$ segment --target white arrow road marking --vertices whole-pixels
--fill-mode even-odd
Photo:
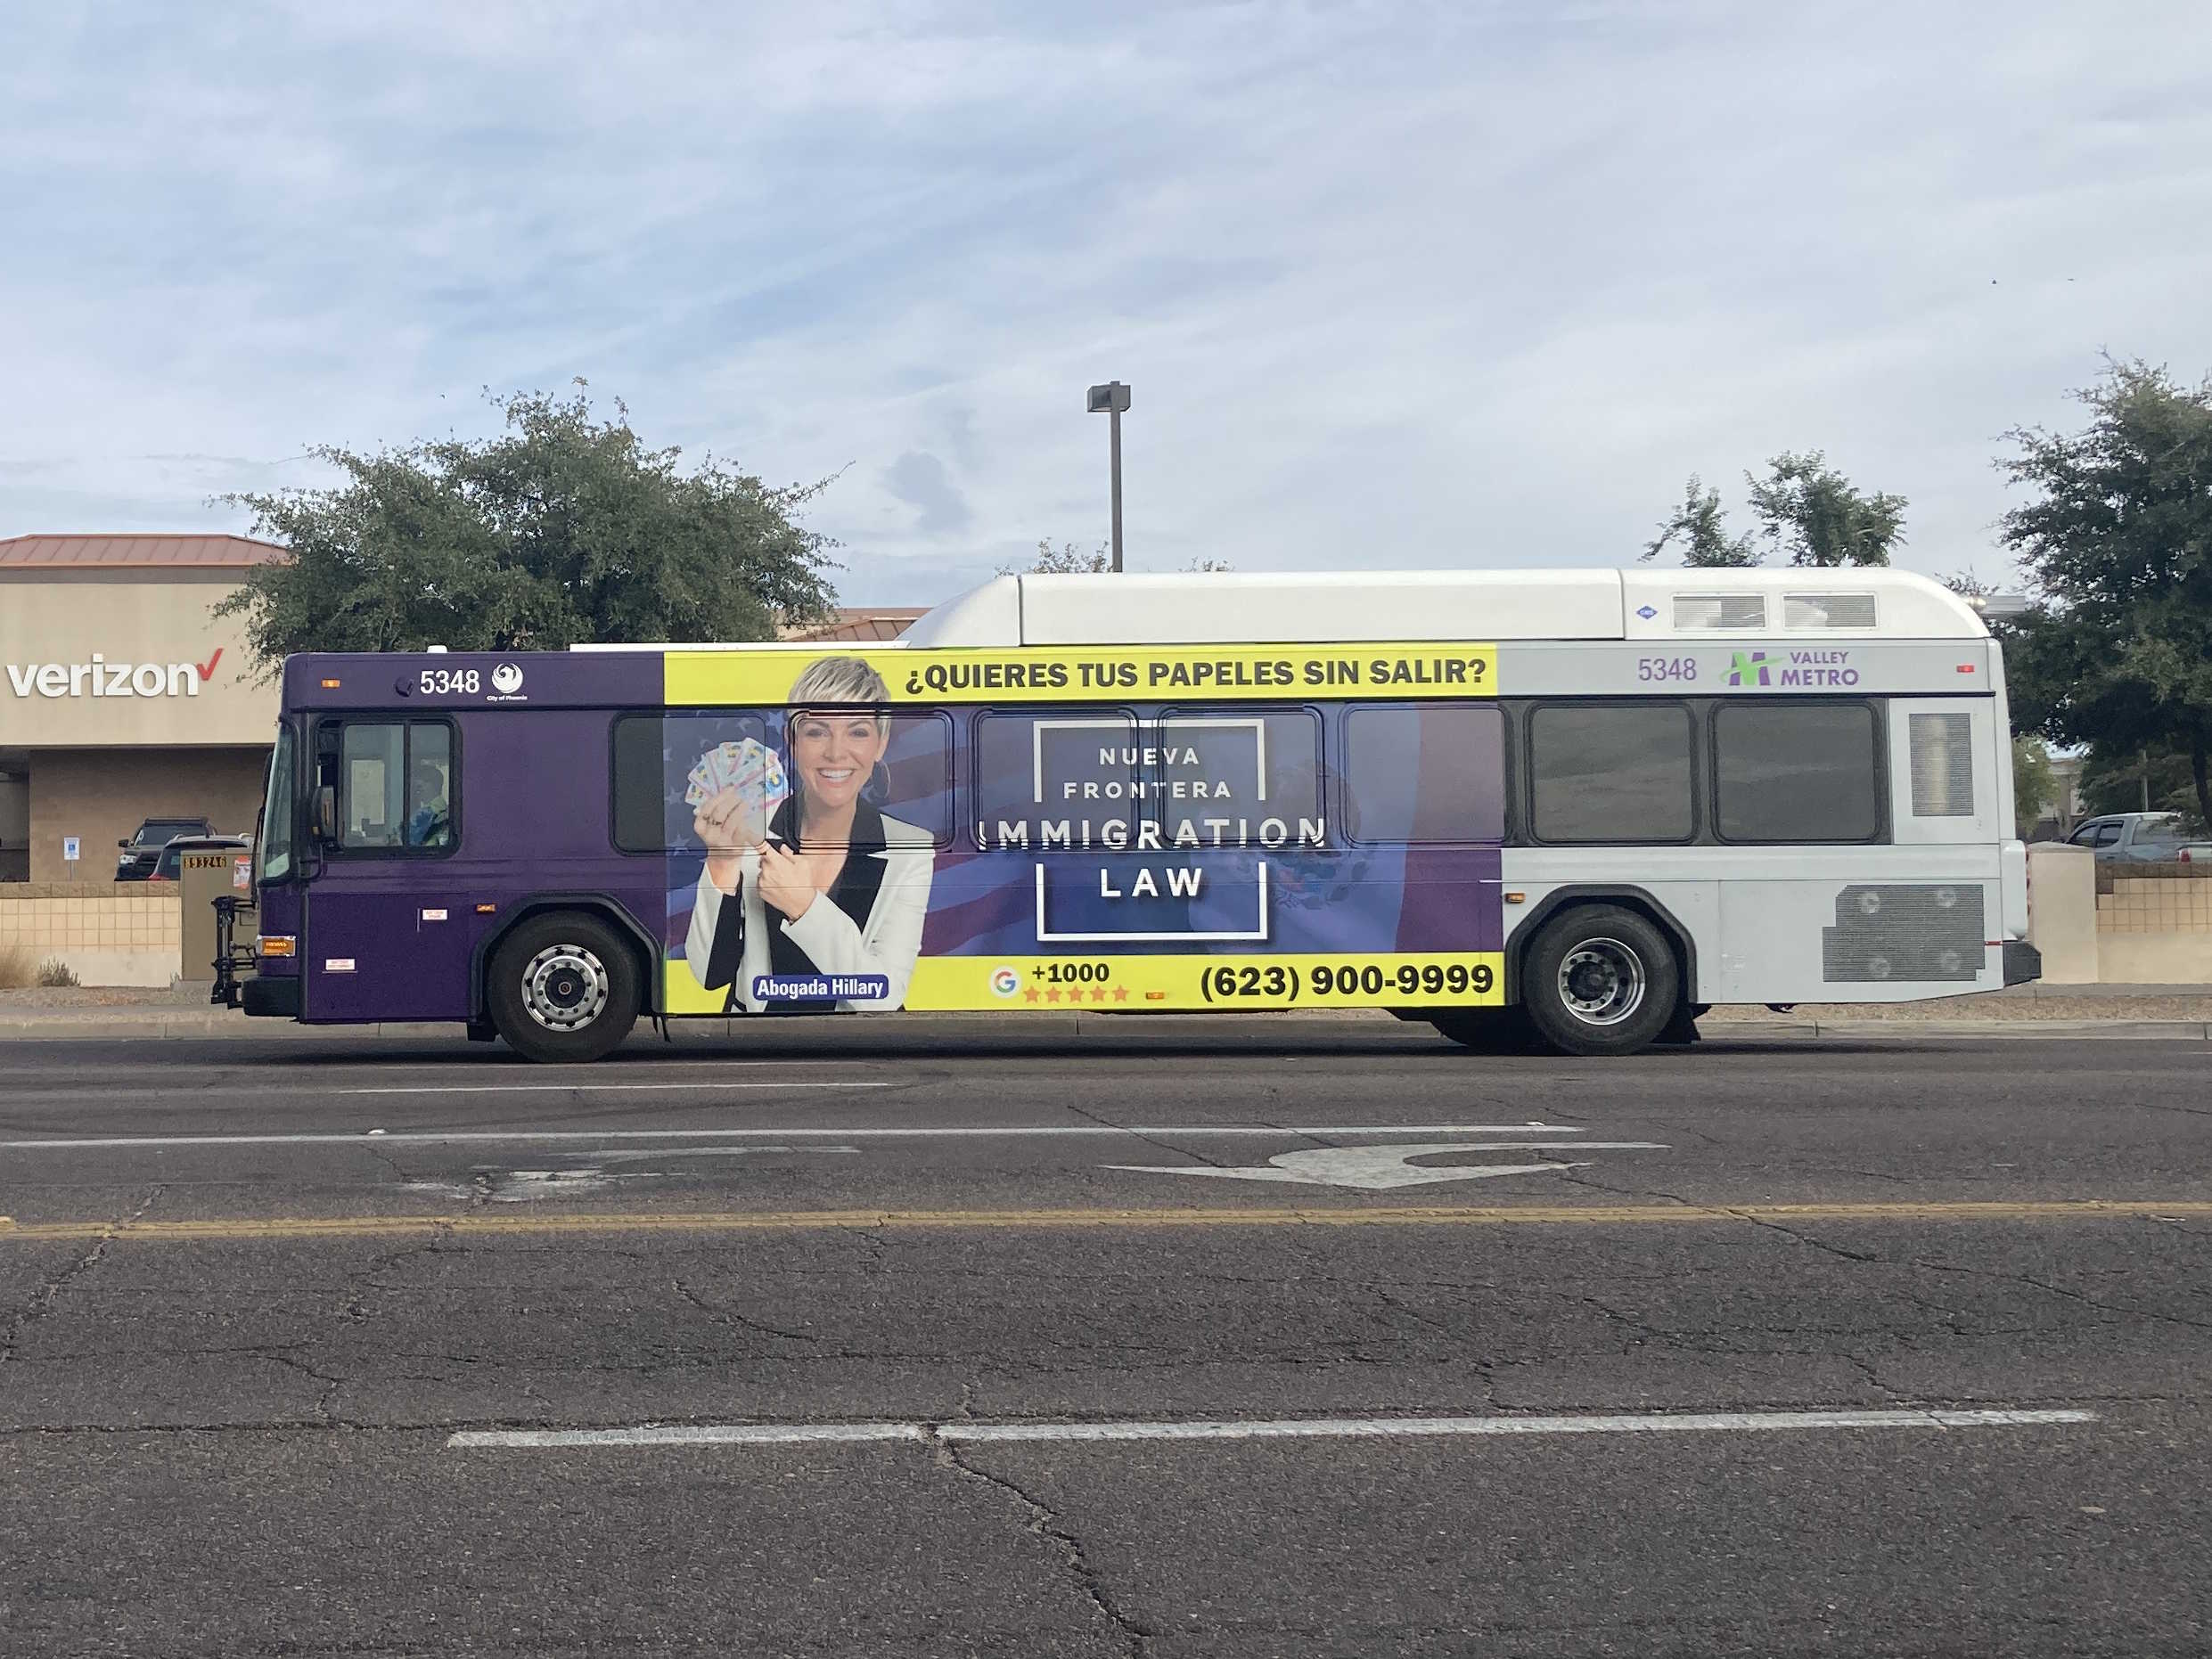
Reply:
[[[522,1203],[595,1190],[620,1182],[651,1181],[675,1174],[672,1171],[610,1172],[595,1164],[560,1170],[479,1170],[471,1186],[438,1179],[402,1182],[403,1189],[456,1198],[484,1197],[496,1203]],[[750,1156],[763,1153],[858,1154],[858,1148],[851,1146],[770,1146],[685,1148],[569,1154],[564,1156],[597,1157],[605,1161],[654,1161],[695,1157]]]
[[[1115,1170],[1380,1190],[1401,1187],[1535,1173],[1556,1172],[1587,1165],[1587,1161],[1413,1167],[1411,1159],[1452,1153],[1506,1150],[1522,1153],[1544,1150],[1667,1149],[1664,1143],[1561,1141],[1431,1143],[1306,1149],[1276,1155],[1262,1166],[1223,1167],[1199,1165],[1169,1166],[1107,1165]]]

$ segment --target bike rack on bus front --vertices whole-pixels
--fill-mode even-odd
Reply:
[[[212,901],[217,913],[216,936],[215,978],[210,995],[211,1004],[234,1008],[242,1005],[242,977],[253,972],[258,964],[250,943],[242,947],[234,943],[237,919],[241,914],[254,915],[258,910],[254,901],[224,894]]]

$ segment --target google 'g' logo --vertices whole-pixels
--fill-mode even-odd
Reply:
[[[993,972],[990,983],[995,994],[1003,998],[1011,998],[1018,993],[1021,981],[1017,971],[1010,966],[1001,966]]]

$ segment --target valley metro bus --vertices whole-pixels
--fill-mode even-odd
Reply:
[[[1882,1002],[1956,994],[2034,977],[2000,650],[1972,607],[1932,581],[1887,568],[1005,576],[945,603],[892,642],[588,647],[561,653],[292,656],[256,859],[255,975],[230,991],[250,1013],[321,1024],[452,1020],[539,1061],[591,1060],[652,1019],[881,1011],[1390,1009],[1475,1047],[1510,1033],[1576,1056],[1622,1055],[1675,1037],[1710,1003]]]

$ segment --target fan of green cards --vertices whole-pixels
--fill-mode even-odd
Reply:
[[[762,800],[763,819],[771,818],[789,794],[789,783],[781,758],[758,740],[750,738],[737,741],[725,741],[706,752],[690,772],[684,800],[694,808],[717,796],[732,790],[749,795],[758,792]]]

